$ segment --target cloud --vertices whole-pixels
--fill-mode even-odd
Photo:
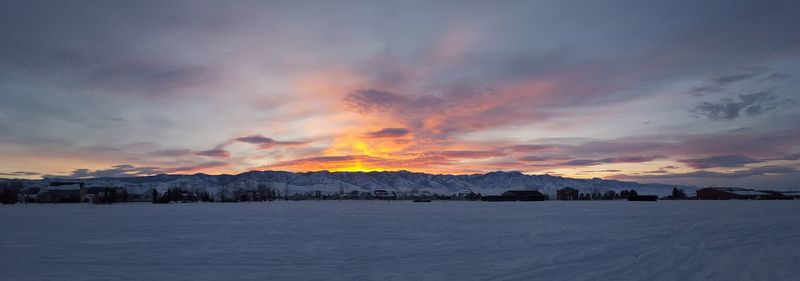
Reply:
[[[218,161],[210,161],[208,162],[204,162],[197,164],[185,166],[181,166],[165,168],[162,169],[162,173],[176,173],[191,172],[214,168],[224,167],[230,165],[226,162]]]
[[[199,151],[194,154],[201,156],[214,157],[229,157],[231,154],[227,151],[223,149],[213,149],[211,150]]]
[[[475,159],[484,158],[499,157],[506,156],[506,154],[501,152],[495,151],[444,151],[440,152],[436,152],[432,154],[439,155],[448,158],[456,158]]]
[[[782,105],[793,104],[794,102],[788,99],[781,100],[776,96],[772,94],[773,89],[750,94],[739,95],[735,100],[730,98],[723,98],[720,102],[716,103],[704,102],[689,111],[695,114],[706,117],[711,120],[717,121],[722,120],[732,120],[741,116],[742,114],[753,117],[768,113],[777,109]]]
[[[380,130],[367,133],[366,136],[368,138],[391,138],[402,137],[407,135],[410,134],[410,130],[409,130],[405,128],[384,128]]]
[[[781,166],[766,166],[764,167],[757,167],[731,172],[696,171],[684,173],[673,173],[650,175],[616,175],[610,178],[627,179],[671,179],[694,178],[744,178],[754,176],[788,174],[796,174],[799,172],[796,168]]]
[[[525,156],[518,159],[521,161],[527,161],[531,162],[538,161],[543,161],[554,160],[550,157],[538,156]]]
[[[107,169],[99,169],[95,170],[85,169],[77,169],[73,171],[68,175],[44,175],[43,178],[57,178],[61,177],[76,178],[120,177],[124,177],[145,176],[161,174],[180,173],[198,171],[206,169],[223,167],[228,165],[228,163],[219,161],[210,161],[191,165],[168,167],[138,166],[127,164],[114,165]]]
[[[95,170],[85,169],[75,169],[71,174],[64,176],[50,175],[46,175],[43,177],[60,177],[83,178],[108,177],[123,177],[138,176],[159,174],[162,173],[162,169],[157,167],[139,167],[128,164],[121,164],[119,165],[114,165],[107,169],[99,169]]]
[[[553,145],[542,145],[536,144],[538,145],[515,145],[508,148],[510,151],[517,152],[538,152],[560,148],[562,148],[565,146]]]
[[[0,161],[52,167],[53,171],[72,171],[71,163],[85,163],[86,167],[106,167],[111,163],[133,163],[144,158],[158,160],[155,165],[188,165],[201,160],[219,160],[224,153],[183,149],[156,151],[164,147],[210,148],[207,144],[242,142],[264,149],[305,144],[296,140],[321,140],[303,148],[237,152],[230,170],[245,170],[254,161],[273,163],[316,156],[357,154],[355,141],[386,159],[355,157],[339,160],[357,170],[359,163],[375,166],[415,165],[419,169],[458,172],[474,169],[527,168],[570,162],[587,166],[630,155],[669,155],[668,161],[734,154],[770,160],[797,151],[797,132],[780,131],[772,105],[781,100],[734,95],[755,93],[749,89],[778,81],[787,96],[797,91],[797,81],[785,79],[796,74],[799,36],[774,36],[795,33],[798,1],[780,1],[766,5],[753,1],[731,1],[721,5],[678,0],[666,4],[620,3],[574,3],[564,2],[509,1],[501,4],[449,5],[422,3],[360,7],[332,2],[311,6],[288,1],[280,3],[252,2],[228,7],[175,1],[166,5],[132,0],[122,7],[104,2],[55,3],[9,2],[0,18],[0,93]],[[673,115],[682,98],[670,96],[676,89],[686,90],[685,81],[700,81],[692,91],[699,96],[744,89],[749,90],[701,100],[682,110],[694,109],[699,119],[735,120],[747,116],[761,116],[746,125],[754,129],[738,133],[687,134],[729,129],[710,122],[690,122]],[[131,140],[148,140],[158,144],[146,149],[131,149],[122,144]],[[383,128],[406,128],[409,132],[395,139],[369,138],[369,133],[384,137],[399,136],[402,132],[368,132]],[[529,140],[536,138],[588,137],[596,138],[570,142]],[[35,144],[36,140],[69,140],[70,146]],[[78,150],[95,142],[119,149]],[[304,83],[309,76],[322,76],[323,83]],[[274,137],[234,135],[238,132],[257,132]],[[97,117],[124,117],[123,123]],[[736,66],[756,64],[760,66],[741,70]],[[392,21],[374,21],[389,14]],[[151,167],[161,173],[165,167]]]
[[[126,120],[124,119],[119,117],[115,117],[101,116],[100,118],[104,120],[112,121],[117,122],[122,122]]]
[[[404,159],[392,159],[388,158],[363,155],[341,155],[339,156],[325,156],[311,157],[284,161],[264,166],[263,169],[285,169],[295,171],[318,171],[322,170],[337,171],[368,171],[391,170],[419,170],[424,167],[429,168],[435,165],[448,165],[453,163],[444,157],[437,155],[428,155],[414,158]]]
[[[168,94],[177,89],[187,87],[191,87],[210,80],[216,76],[210,69],[201,66],[183,65],[176,65],[163,62],[151,63],[132,62],[124,64],[113,65],[98,69],[88,75],[85,80],[83,86],[88,87],[106,89],[110,91],[137,92],[147,95],[161,95]]]
[[[440,88],[434,93],[420,92],[411,92],[414,94],[401,94],[381,89],[363,89],[352,92],[343,98],[345,105],[349,110],[373,117],[387,118],[404,123],[406,127],[413,128],[417,136],[422,137],[444,139],[453,134],[477,131],[493,127],[525,123],[531,120],[543,121],[548,111],[535,109],[547,100],[543,97],[536,99],[537,95],[543,95],[549,84],[545,81],[534,80],[495,87],[486,86],[479,83],[457,83]],[[551,94],[556,100],[567,100],[570,98],[561,98],[557,95]]]
[[[267,149],[272,148],[278,146],[293,146],[304,145],[308,142],[292,141],[278,141],[271,138],[266,137],[259,135],[253,135],[251,136],[241,137],[233,139],[236,141],[258,145],[259,149]]]
[[[613,173],[620,172],[623,170],[615,169],[607,169],[605,170],[589,170],[583,171],[581,172],[588,173]]]
[[[39,175],[41,174],[37,172],[21,171],[17,171],[15,172],[0,172],[0,176],[23,176],[21,177],[30,176],[34,176]]]
[[[345,99],[346,104],[356,111],[363,112],[369,112],[388,109],[393,110],[402,109],[408,106],[411,99],[404,96],[385,91],[374,89],[361,89],[347,95]]]
[[[589,166],[601,164],[612,163],[634,163],[649,162],[661,158],[665,158],[665,156],[628,156],[626,157],[617,157],[598,159],[577,159],[559,163],[556,165],[561,166]]]
[[[165,157],[173,157],[186,156],[192,154],[192,150],[188,149],[163,149],[165,150],[160,150],[149,152],[147,154],[148,156]]]
[[[740,167],[749,164],[762,162],[742,155],[718,155],[720,156],[715,156],[703,158],[687,159],[682,159],[678,161],[696,169],[702,169],[722,167]]]
[[[758,76],[766,71],[762,68],[756,68],[748,71],[726,74],[715,77],[707,80],[705,84],[692,88],[690,93],[696,96],[702,96],[707,94],[723,92],[728,89],[728,86],[737,82],[749,80]]]

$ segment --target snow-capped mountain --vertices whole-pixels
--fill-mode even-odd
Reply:
[[[445,194],[476,192],[486,195],[499,194],[507,190],[518,189],[537,190],[554,196],[556,190],[565,187],[572,187],[584,192],[613,190],[617,191],[634,189],[641,194],[669,195],[674,187],[681,188],[690,194],[696,187],[661,184],[646,184],[613,180],[595,179],[577,179],[546,175],[528,175],[517,172],[492,172],[484,174],[450,175],[419,173],[404,171],[378,172],[332,172],[324,171],[299,173],[280,171],[253,171],[234,175],[209,175],[205,174],[183,175],[163,175],[132,177],[79,179],[91,186],[116,186],[125,187],[132,191],[152,188],[163,190],[174,187],[215,192],[220,189],[254,188],[260,184],[265,184],[282,192],[297,193],[320,190],[327,193],[357,191],[369,191],[377,189],[385,189],[401,193],[418,194],[432,193]],[[48,178],[38,182],[44,184],[51,181],[64,180]]]

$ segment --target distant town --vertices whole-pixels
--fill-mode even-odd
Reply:
[[[95,186],[79,181],[54,181],[45,186],[27,186],[19,181],[7,181],[0,184],[0,201],[4,204],[44,204],[77,203],[104,204],[141,202],[157,204],[211,202],[266,202],[280,200],[291,201],[314,200],[383,200],[388,201],[403,200],[415,202],[450,201],[482,201],[493,202],[558,200],[567,201],[621,200],[634,201],[686,200],[800,200],[800,191],[783,191],[759,190],[731,187],[708,187],[696,190],[696,194],[687,194],[683,189],[673,188],[672,193],[666,196],[639,194],[635,189],[618,191],[608,190],[601,192],[596,190],[585,190],[569,187],[558,189],[555,198],[534,189],[508,190],[499,195],[484,195],[480,193],[426,194],[412,194],[384,189],[376,189],[369,191],[345,191],[341,189],[337,192],[324,192],[320,190],[305,192],[292,192],[275,187],[271,184],[259,184],[248,187],[242,187],[232,190],[220,189],[216,192],[198,191],[186,188],[174,187],[161,191],[155,188],[128,189],[123,187],[107,186]]]

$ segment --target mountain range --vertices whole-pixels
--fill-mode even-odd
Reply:
[[[80,180],[90,186],[115,186],[124,187],[131,191],[153,188],[161,191],[174,187],[215,192],[220,189],[253,188],[260,184],[266,184],[282,192],[299,193],[319,190],[326,193],[357,191],[369,191],[377,189],[384,189],[401,193],[416,194],[447,194],[472,192],[487,195],[499,194],[507,190],[521,189],[526,190],[538,190],[546,194],[554,195],[556,190],[566,187],[576,188],[581,192],[635,190],[640,194],[669,195],[674,187],[683,189],[689,194],[698,188],[689,186],[649,183],[640,183],[596,178],[590,179],[579,179],[548,175],[529,175],[518,172],[491,172],[483,174],[454,175],[421,173],[405,171],[357,172],[330,172],[326,171],[306,172],[264,171],[251,171],[234,175],[210,175],[201,173],[190,175],[168,175],[164,174],[151,176],[90,178],[86,179],[63,179],[49,178],[32,181],[26,181],[28,185],[45,184],[53,181],[68,180]]]

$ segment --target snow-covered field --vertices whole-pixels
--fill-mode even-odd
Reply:
[[[566,202],[435,202],[431,203],[342,201],[338,202],[289,202],[218,204],[121,204],[108,206],[82,205],[28,205],[0,206],[0,280],[649,280],[796,280],[800,274],[800,201]]]

